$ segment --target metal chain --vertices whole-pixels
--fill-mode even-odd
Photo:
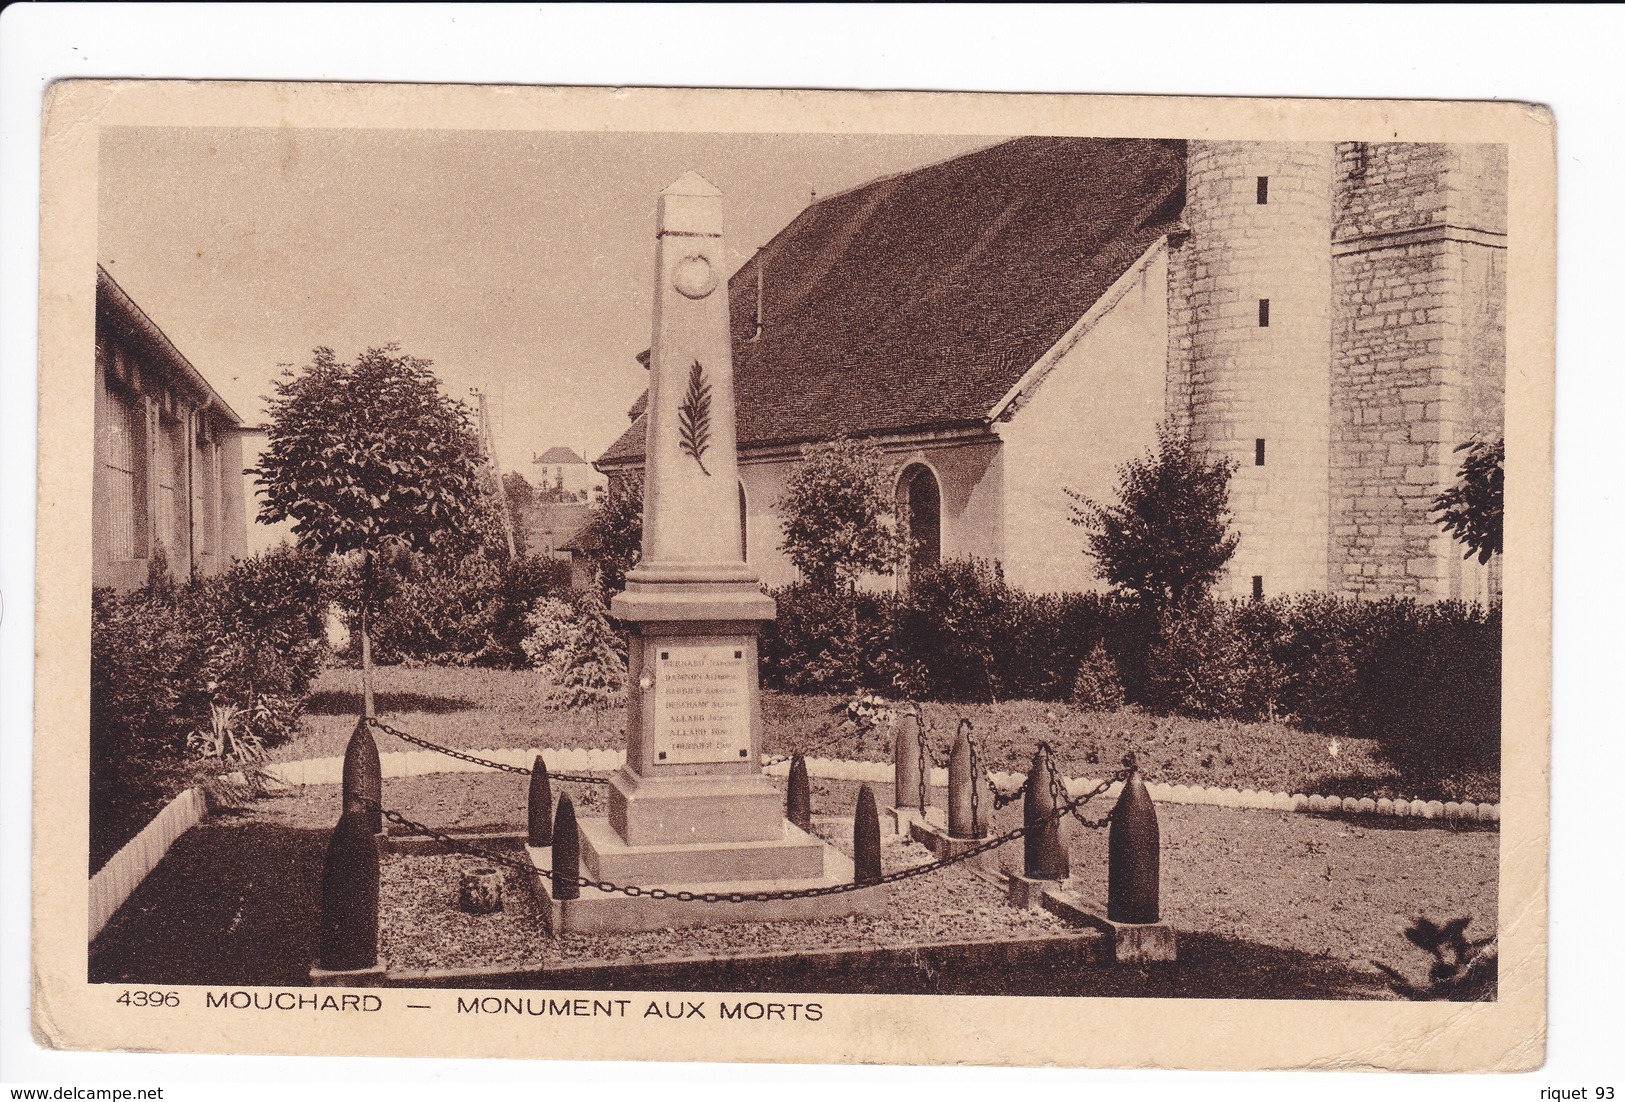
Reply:
[[[1052,796],[1057,806],[1065,806],[1080,823],[1093,829],[1098,829],[1106,826],[1111,822],[1113,811],[1098,820],[1092,820],[1083,815],[1077,806],[1070,805],[1070,799],[1064,779],[1055,767],[1053,749],[1047,741],[1042,741],[1040,746],[1049,780]],[[1117,779],[1126,780],[1130,770],[1122,770]],[[1111,782],[1102,782],[1109,788]]]
[[[496,770],[518,775],[530,776],[533,772],[531,768],[494,761],[453,749],[401,731],[372,717],[365,717],[368,725],[409,743],[473,764]],[[549,779],[570,782],[598,784],[609,784],[608,778],[584,774],[565,773],[548,771]]]
[[[1001,810],[1025,796],[1028,786],[1026,780],[1015,789],[1007,793],[1000,790],[994,783],[990,775],[984,774],[984,779],[988,788],[993,794],[995,810]]]
[[[551,880],[574,880],[575,885],[628,896],[685,902],[721,903],[768,902],[821,897],[848,893],[898,882],[927,874],[972,858],[1025,836],[1032,827],[1024,825],[970,847],[951,856],[886,874],[869,883],[845,883],[812,888],[746,892],[696,892],[616,884],[584,877],[562,878],[551,870],[538,868],[505,855],[470,844],[369,801],[370,806],[391,822],[435,839],[455,850],[532,875],[539,875]],[[1052,810],[1049,818],[1057,819],[1106,791],[1112,782],[1104,780],[1091,791]]]

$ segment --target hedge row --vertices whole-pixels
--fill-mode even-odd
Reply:
[[[762,637],[763,682],[791,692],[872,691],[923,700],[1069,699],[1088,708],[1130,703],[1153,711],[1252,721],[1275,719],[1323,732],[1379,738],[1393,758],[1427,772],[1499,764],[1501,609],[1456,602],[1425,603],[1395,598],[1375,602],[1313,594],[1256,601],[1209,601],[1158,623],[1130,603],[1099,594],[1030,594],[1007,585],[996,566],[953,561],[915,579],[906,596],[868,592],[826,594],[798,584],[775,590],[779,616]]]
[[[569,562],[546,556],[524,556],[498,561],[479,553],[459,558],[412,556],[397,565],[379,568],[377,580],[383,600],[372,624],[373,656],[379,664],[431,664],[520,668],[528,663],[521,645],[529,630],[525,620],[540,599],[568,594],[570,578]],[[343,583],[352,592],[345,607],[358,608],[360,563],[347,563]],[[358,661],[359,641],[356,618],[350,617],[351,640],[342,657]]]
[[[130,592],[92,591],[91,686],[91,851],[93,868],[139,828],[155,808],[190,781],[189,762],[197,753],[187,742],[212,731],[214,707],[238,709],[233,731],[268,746],[291,734],[326,651],[321,629],[327,598],[324,559],[288,548],[245,559],[223,574],[183,583],[173,581],[156,555],[150,584]]]

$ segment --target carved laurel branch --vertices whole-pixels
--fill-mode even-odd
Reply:
[[[703,368],[699,361],[695,360],[692,365],[684,399],[679,409],[679,441],[681,450],[693,458],[703,473],[709,477],[710,473],[704,465],[703,456],[709,447],[710,425],[711,387],[705,380]]]

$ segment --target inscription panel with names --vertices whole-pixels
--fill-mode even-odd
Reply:
[[[752,668],[744,648],[736,644],[718,645],[660,645],[655,651],[652,757],[655,765],[707,764],[749,761],[751,741]]]

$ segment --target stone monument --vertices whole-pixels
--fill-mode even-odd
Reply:
[[[844,854],[786,820],[781,791],[761,770],[762,725],[758,676],[758,635],[776,609],[745,562],[741,544],[733,379],[720,191],[690,171],[659,196],[653,334],[647,402],[642,555],[610,609],[629,629],[627,762],[610,780],[608,818],[580,821],[582,874],[589,879],[673,890],[737,892],[816,887],[851,881],[854,867]],[[878,910],[884,904],[883,888],[805,899],[710,904],[634,897],[583,887],[579,899],[546,900],[554,932],[632,930],[741,921],[819,918]],[[531,847],[537,867],[549,867],[547,849]]]

